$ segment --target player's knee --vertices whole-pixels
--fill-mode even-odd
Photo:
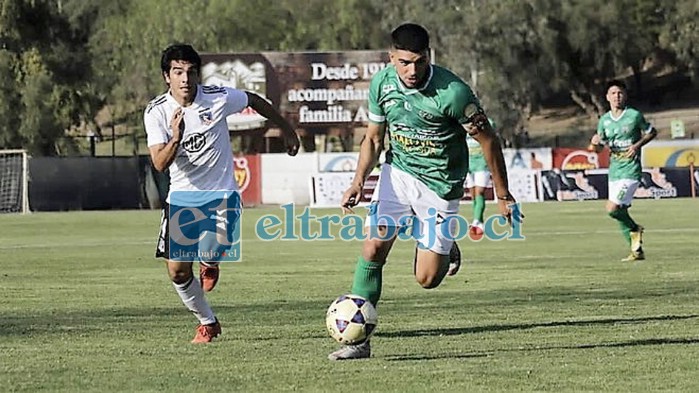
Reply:
[[[168,270],[169,277],[172,282],[176,284],[183,284],[189,281],[193,277],[191,269],[185,269],[169,267]]]
[[[422,288],[427,289],[433,289],[439,286],[442,280],[435,274],[415,274],[416,281],[420,284]]]

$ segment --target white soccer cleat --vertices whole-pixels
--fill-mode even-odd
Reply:
[[[328,359],[334,361],[345,360],[358,359],[369,358],[371,355],[370,341],[366,341],[363,343],[355,345],[351,345],[345,346],[335,351],[328,355]]]

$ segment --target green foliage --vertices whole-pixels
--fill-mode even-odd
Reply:
[[[676,54],[681,63],[685,65],[692,71],[695,77],[699,72],[699,3],[694,0],[678,0],[668,12],[667,22],[662,25],[660,39],[661,44]]]
[[[34,154],[57,154],[55,140],[71,129],[88,127],[100,131],[95,123],[95,113],[104,108],[112,114],[110,122],[128,126],[136,134],[142,134],[142,107],[165,88],[159,67],[160,52],[173,42],[190,42],[201,52],[234,52],[383,49],[389,46],[389,31],[400,23],[410,21],[423,24],[430,30],[437,63],[448,67],[470,82],[506,135],[521,127],[548,99],[566,94],[594,119],[606,106],[600,95],[605,81],[613,77],[631,77],[637,93],[643,93],[641,73],[657,55],[695,73],[699,66],[697,58],[699,6],[695,0],[664,1],[660,0],[578,0],[562,2],[554,0],[415,0],[393,1],[361,0],[282,0],[261,4],[242,0],[161,1],[153,0],[106,2],[98,0],[3,0],[0,5],[0,92],[5,93],[0,108],[0,147],[29,147]],[[48,98],[39,104],[40,87]],[[38,126],[55,128],[39,131]]]

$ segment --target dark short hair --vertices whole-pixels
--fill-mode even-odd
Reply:
[[[174,44],[169,46],[162,52],[161,63],[161,69],[163,73],[169,73],[172,61],[186,61],[196,66],[197,70],[201,70],[201,59],[199,55],[191,45],[185,44]]]
[[[623,81],[615,79],[608,82],[606,86],[606,91],[608,91],[611,87],[615,87],[615,86],[625,91],[627,90],[626,84]]]
[[[421,53],[430,48],[429,35],[425,28],[417,24],[410,23],[406,23],[397,27],[391,34],[392,44],[393,48],[400,50],[406,50],[415,53]]]

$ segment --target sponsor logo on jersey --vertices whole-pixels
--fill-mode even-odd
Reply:
[[[419,116],[427,120],[433,120],[434,118],[434,117],[431,113],[424,111],[420,110],[418,113]]]
[[[193,133],[195,134],[188,135],[183,141],[181,145],[184,150],[190,153],[198,152],[202,150],[206,143],[206,138],[204,134],[198,133]]]
[[[386,94],[397,89],[395,85],[389,84],[387,85],[383,85],[382,88],[382,93]]]

